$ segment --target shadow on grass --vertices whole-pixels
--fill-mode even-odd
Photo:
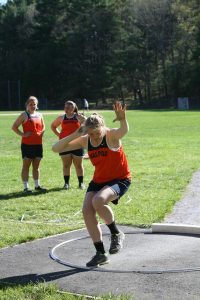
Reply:
[[[25,193],[24,191],[16,192],[5,194],[0,194],[0,201],[3,200],[7,200],[20,198],[33,197],[38,196],[42,194],[46,194],[50,192],[55,192],[63,190],[63,188],[51,188],[53,189],[49,189],[45,192],[35,191],[32,192],[34,193]]]
[[[61,278],[73,275],[78,273],[91,271],[90,270],[76,269],[71,269],[71,270],[55,272],[43,274],[29,274],[17,276],[7,277],[0,279],[0,288],[7,287],[22,285],[33,284],[48,282],[56,280],[60,278]]]

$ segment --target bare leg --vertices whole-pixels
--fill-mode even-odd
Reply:
[[[114,215],[112,210],[110,206],[107,205],[109,202],[115,200],[117,196],[116,195],[116,194],[110,187],[106,186],[105,187],[95,194],[92,200],[92,203],[94,208],[100,217],[104,220],[106,224],[111,224],[114,220]]]
[[[102,231],[99,223],[96,217],[96,212],[93,206],[92,201],[93,196],[94,198],[95,193],[93,192],[89,192],[87,193],[86,193],[83,205],[83,209],[82,210],[85,223],[88,231],[93,241],[93,243],[97,242],[102,241]]]
[[[105,222],[108,226],[110,230],[111,234],[111,242],[109,252],[110,254],[114,254],[119,252],[123,247],[123,241],[125,237],[124,233],[120,232],[117,228],[114,221],[114,215],[112,210],[110,206],[107,205],[108,202],[116,199],[116,195],[113,191],[112,189],[107,186],[106,186],[98,192],[93,198],[93,206],[99,215]]]
[[[84,176],[84,172],[83,165],[82,163],[83,159],[82,157],[74,156],[73,154],[73,163],[75,167],[77,175],[78,176]]]
[[[63,175],[65,176],[69,176],[70,174],[70,170],[72,162],[72,156],[71,154],[67,155],[69,154],[61,156],[63,167]]]
[[[35,180],[39,180],[40,176],[40,172],[39,167],[41,159],[33,159],[32,164],[33,171],[32,169],[33,179]]]
[[[116,195],[112,190],[112,189],[106,186],[103,189],[96,193],[92,192],[86,193],[85,199],[83,205],[83,214],[85,223],[88,231],[94,243],[100,241],[102,241],[102,231],[97,219],[96,215],[96,211],[100,217],[104,220],[106,224],[111,224],[114,220],[114,215],[112,210],[110,206],[107,205],[107,203],[115,199],[116,199]]]
[[[33,159],[23,159],[23,164],[21,173],[21,177],[23,182],[27,181],[28,183],[29,175],[29,170],[32,160]]]

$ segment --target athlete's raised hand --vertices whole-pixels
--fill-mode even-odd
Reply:
[[[122,105],[120,101],[116,101],[114,105],[113,106],[114,112],[115,110],[116,117],[113,121],[113,122],[117,121],[121,121],[125,119],[126,117],[125,113],[126,111],[126,103],[123,108]]]

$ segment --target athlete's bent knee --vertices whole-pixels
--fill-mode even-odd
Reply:
[[[105,200],[103,197],[99,196],[97,197],[95,197],[92,199],[92,203],[95,210],[97,210],[106,204],[104,202]]]

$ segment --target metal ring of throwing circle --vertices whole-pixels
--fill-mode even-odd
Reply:
[[[103,272],[118,273],[128,273],[149,274],[154,274],[171,273],[192,272],[196,271],[200,271],[200,266],[196,266],[189,268],[166,269],[148,270],[142,270],[138,269],[132,270],[109,269],[106,269],[101,267],[97,267],[93,268],[79,265],[60,259],[56,254],[56,250],[62,246],[69,243],[74,242],[85,239],[90,238],[88,235],[87,236],[79,237],[68,240],[57,245],[50,250],[49,254],[50,258],[57,262],[58,263],[68,267],[80,270],[91,271]],[[137,232],[133,231],[129,231],[131,232],[125,232],[125,234],[139,234],[146,233],[143,231]],[[147,233],[149,234],[153,234],[155,235],[157,233],[152,233],[148,231]],[[174,235],[179,235],[181,234],[174,233]],[[103,236],[107,235],[109,234],[103,234],[105,235]]]

